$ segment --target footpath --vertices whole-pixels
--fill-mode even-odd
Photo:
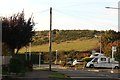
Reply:
[[[27,72],[26,71],[25,76],[15,76],[3,78],[2,80],[60,80],[58,79],[50,78],[49,76],[51,72],[47,70],[35,70],[31,72]],[[63,80],[64,80],[64,79],[63,78]]]

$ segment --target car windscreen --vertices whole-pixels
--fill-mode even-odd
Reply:
[[[91,61],[93,62],[97,62],[98,58],[95,58]]]

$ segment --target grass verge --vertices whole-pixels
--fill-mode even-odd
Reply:
[[[37,70],[48,71],[49,72],[49,76],[47,77],[52,78],[67,78],[69,77],[65,75],[56,71],[52,71],[50,72],[48,68],[33,68],[33,70]]]
[[[49,69],[47,68],[42,68],[36,67],[38,68],[33,68],[33,70],[42,70],[45,71],[43,70],[47,71]]]

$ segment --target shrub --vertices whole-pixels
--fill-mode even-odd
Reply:
[[[64,62],[63,60],[61,63],[61,67],[62,65],[64,67],[66,64],[65,60]]]
[[[9,68],[10,72],[17,73],[15,74],[25,71],[25,69],[23,61],[17,58],[11,58]]]
[[[9,72],[9,68],[8,65],[2,65],[2,74],[7,74]]]
[[[33,70],[33,66],[32,61],[25,61],[25,67],[27,71],[32,71]]]
[[[83,64],[77,64],[76,63],[75,68],[80,69],[86,68],[85,67],[84,63],[85,65],[85,61]]]

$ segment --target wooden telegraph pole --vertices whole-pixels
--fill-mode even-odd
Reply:
[[[49,60],[49,69],[51,72],[51,65],[52,53],[52,32],[51,34],[52,26],[52,7],[50,7],[50,25],[49,38],[49,51],[50,55]]]

